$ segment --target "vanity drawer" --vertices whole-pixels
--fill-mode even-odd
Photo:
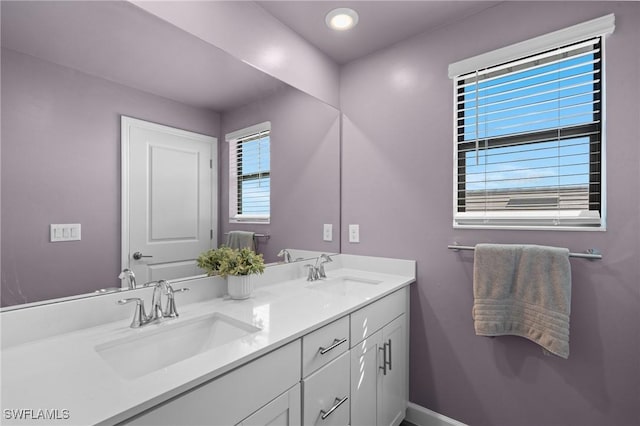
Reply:
[[[302,362],[302,376],[305,377],[345,352],[349,347],[349,317],[345,316],[303,337]]]
[[[350,352],[346,352],[307,378],[303,380],[303,425],[349,425],[350,403],[349,399],[350,391]]]
[[[408,298],[408,286],[401,289],[375,302],[374,302],[351,314],[351,319],[350,334],[351,342],[350,347],[353,347],[406,311]]]

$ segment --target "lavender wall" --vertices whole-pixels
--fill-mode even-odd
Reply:
[[[338,66],[319,50],[253,2],[245,1],[208,1],[176,2],[140,0],[130,0],[137,6],[212,44],[242,61],[276,78],[337,107],[339,102],[338,96],[339,74]],[[245,28],[250,28],[250,31],[240,30],[239,23]]]
[[[2,162],[1,166],[2,200],[2,306],[85,293],[101,288],[120,285],[117,275],[120,267],[120,114],[125,115],[214,136],[219,136],[220,115],[208,110],[194,108],[163,98],[142,92],[9,50],[2,49]],[[49,243],[49,227],[50,223],[82,223],[82,242]]]
[[[279,261],[275,254],[284,247],[320,251],[328,253],[339,252],[339,228],[340,208],[339,199],[340,183],[339,179],[340,119],[338,110],[294,88],[285,88],[269,97],[235,110],[223,113],[221,120],[222,126],[220,150],[220,228],[224,234],[233,228],[271,234],[269,241],[260,240],[259,251],[263,253],[267,262]],[[224,134],[266,121],[271,121],[271,224],[247,225],[229,224],[229,207],[228,144],[224,142]],[[324,223],[333,224],[334,238],[332,242],[323,242],[322,233]]]
[[[640,265],[639,133],[640,28],[640,2],[506,2],[454,24],[407,40],[343,67],[341,78],[341,103],[343,115],[342,250],[347,253],[418,259],[418,280],[412,288],[410,401],[472,425],[512,426],[569,425],[640,425]],[[606,232],[582,232],[459,230],[452,229],[452,82],[446,77],[449,63],[610,13],[616,13],[616,31],[606,42],[608,201],[608,228]],[[447,251],[446,246],[454,242],[472,245],[479,242],[528,243],[563,246],[579,251],[594,247],[603,250],[603,261],[572,260],[573,288],[571,323],[571,354],[568,360],[543,355],[539,347],[524,339],[510,336],[491,339],[474,335],[472,320],[472,253]],[[359,222],[361,244],[348,244],[347,225]]]

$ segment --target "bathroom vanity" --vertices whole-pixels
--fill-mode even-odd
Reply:
[[[308,425],[397,425],[404,417],[408,395],[408,332],[409,284],[415,280],[415,261],[336,255],[327,268],[327,279],[308,282],[302,264],[280,265],[266,270],[251,298],[239,302],[220,297],[198,298],[200,285],[209,296],[212,286],[219,285],[220,278],[206,278],[204,283],[191,283],[193,295],[184,300],[176,297],[180,317],[135,329],[129,328],[133,305],[119,306],[105,296],[106,309],[125,310],[126,318],[28,341],[2,341],[2,424],[42,424],[42,419],[15,419],[18,409],[56,410],[63,414],[54,424],[199,425],[259,425],[263,424]],[[140,297],[150,300],[146,293]]]

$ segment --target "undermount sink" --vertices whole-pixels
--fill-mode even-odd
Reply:
[[[150,324],[138,330],[132,331],[132,335],[98,345],[95,350],[116,372],[126,379],[134,379],[169,366],[214,348],[242,338],[260,330],[260,328],[218,313],[208,315],[172,324],[169,320],[158,324]]]
[[[353,292],[360,291],[364,289],[369,289],[373,286],[381,283],[382,281],[350,276],[342,276],[340,277],[330,278],[323,280],[316,281],[306,287],[315,290],[329,292],[336,294],[347,294]]]

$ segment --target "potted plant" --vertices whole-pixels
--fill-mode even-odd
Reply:
[[[204,270],[208,276],[220,275],[219,271],[221,263],[223,260],[228,258],[233,255],[233,249],[230,248],[223,245],[220,248],[208,250],[200,254],[196,260],[197,266]]]
[[[220,248],[209,250],[203,253],[198,257],[197,262],[198,266],[206,271],[208,276],[217,275],[227,278],[228,292],[232,299],[245,299],[249,297],[253,289],[253,281],[251,276],[254,274],[263,273],[265,266],[262,254],[257,254],[252,250],[247,248],[239,249],[232,249],[222,245]]]

